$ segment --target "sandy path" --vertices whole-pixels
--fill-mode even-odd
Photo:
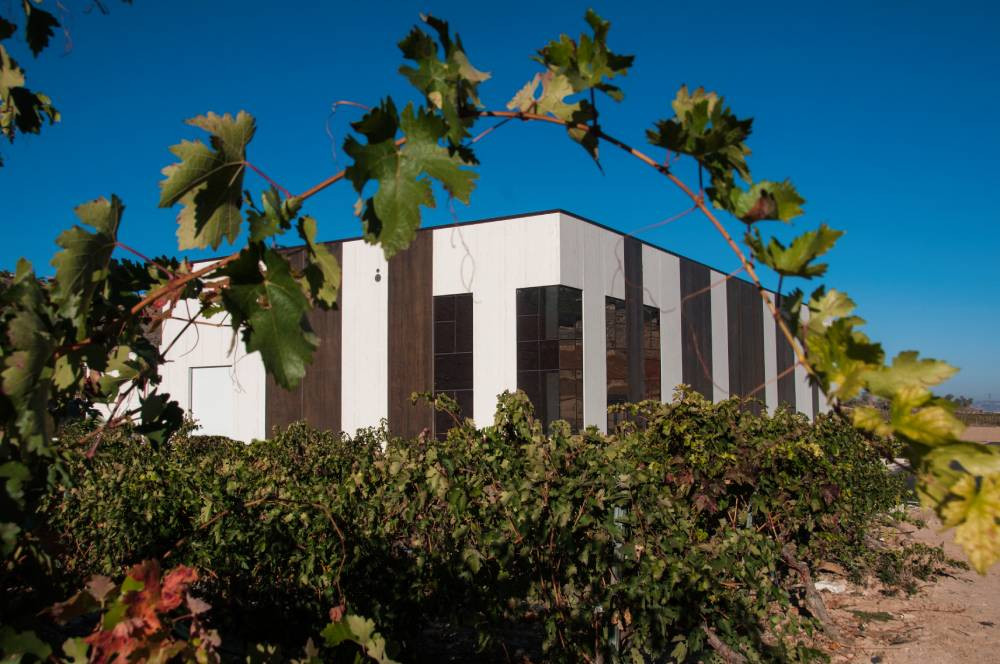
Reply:
[[[868,662],[892,664],[1000,663],[1000,566],[994,566],[984,577],[971,570],[955,570],[953,577],[944,577],[926,585],[914,596],[886,597],[873,588],[863,589],[851,586],[845,594],[822,593],[844,638],[831,651],[833,662]],[[914,540],[931,545],[944,544],[948,556],[965,560],[963,553],[952,541],[953,532],[939,533],[940,523],[929,513],[920,513],[928,525],[910,534]],[[851,611],[868,612],[868,616],[859,616]]]

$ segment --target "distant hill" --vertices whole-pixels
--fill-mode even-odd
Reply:
[[[1000,400],[981,400],[973,403],[973,407],[974,407],[983,411],[990,412],[1000,413]]]

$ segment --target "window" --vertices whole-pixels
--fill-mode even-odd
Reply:
[[[462,417],[473,417],[473,309],[472,294],[434,296],[434,394],[446,394],[457,401]],[[455,423],[447,413],[435,412],[435,432],[441,439]]]
[[[642,306],[642,327],[640,339],[640,360],[636,366],[641,368],[642,389],[631,384],[640,377],[629,378],[629,346],[627,330],[627,314],[625,300],[606,296],[606,334],[607,402],[609,406],[629,402],[632,394],[638,392],[642,399],[661,400],[660,369],[660,313],[658,307]],[[609,414],[607,424],[609,432],[621,421],[621,414]]]
[[[582,291],[564,285],[517,289],[517,372],[518,388],[524,391],[533,403],[537,417],[547,426],[554,420],[565,419],[575,431],[583,428],[583,362]]]
[[[658,401],[662,400],[661,388],[660,311],[657,307],[643,305],[643,367],[644,375],[645,399]]]
[[[624,300],[606,296],[606,344],[607,366],[607,402],[609,406],[628,402],[629,398],[628,361],[628,346],[626,332],[626,310]],[[609,413],[608,427],[610,431],[613,427],[612,418]]]

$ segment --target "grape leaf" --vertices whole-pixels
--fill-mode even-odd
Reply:
[[[17,25],[0,17],[0,41],[4,40],[12,36],[16,31]]]
[[[3,394],[11,401],[16,413],[15,425],[19,434],[27,443],[26,448],[33,451],[41,448],[51,434],[53,424],[48,408],[52,385],[51,371],[48,365],[55,350],[55,344],[46,324],[35,307],[39,306],[36,301],[35,306],[23,308],[8,322],[7,330],[10,353],[4,358],[4,369],[2,373]]]
[[[558,77],[564,77],[571,87],[573,92],[580,92],[593,88],[608,94],[614,101],[623,101],[624,93],[616,86],[605,81],[627,73],[634,61],[634,56],[614,53],[607,47],[607,38],[611,23],[603,19],[590,8],[585,15],[585,20],[591,29],[594,36],[582,34],[577,41],[564,34],[541,49],[534,59],[546,66],[548,71]]]
[[[749,183],[750,175],[746,160],[751,150],[744,144],[752,129],[752,119],[739,120],[724,103],[724,99],[716,94],[699,87],[691,94],[686,86],[682,86],[671,104],[676,116],[670,119],[657,121],[653,130],[647,130],[647,139],[650,144],[661,147],[673,152],[692,156],[708,170],[715,190],[729,190],[733,185],[733,171]]]
[[[538,74],[521,89],[507,105],[507,109],[540,114],[548,114],[568,122],[572,120],[574,114],[580,110],[580,103],[567,104],[564,99],[575,92],[566,76],[550,71]],[[535,94],[540,82],[542,87],[541,94],[536,99]]]
[[[953,415],[943,400],[935,399],[928,389],[915,385],[909,385],[897,389],[893,395],[887,422],[877,410],[869,408],[856,409],[854,416],[855,425],[884,436],[900,436],[911,441],[925,445],[934,446],[956,441],[965,429],[965,425]]]
[[[23,0],[22,4],[26,18],[25,30],[26,40],[33,54],[37,57],[49,44],[51,38],[54,34],[53,28],[59,27],[60,23],[52,14],[35,6],[28,0]]]
[[[890,397],[900,388],[909,386],[930,387],[946,380],[956,373],[957,369],[942,361],[928,358],[918,359],[918,351],[903,351],[894,358],[891,366],[884,366],[872,371],[866,376],[867,388],[871,393],[885,397]]]
[[[750,247],[756,259],[782,275],[799,277],[808,279],[825,274],[828,265],[822,263],[814,264],[813,261],[830,250],[844,233],[830,228],[825,224],[821,224],[819,228],[813,231],[808,231],[796,237],[788,247],[772,236],[766,246],[759,232],[746,233],[745,240]]]
[[[246,149],[255,132],[255,119],[249,114],[241,110],[234,119],[229,113],[221,116],[211,113],[190,119],[186,122],[210,133],[210,147],[199,141],[183,141],[169,149],[180,161],[164,168],[159,207],[171,207],[179,202],[183,205],[178,217],[178,237],[180,250],[210,247],[215,249],[225,240],[233,242],[239,233],[241,221],[242,185],[246,160]]]
[[[809,364],[819,376],[825,393],[845,400],[855,397],[866,385],[866,380],[870,371],[882,363],[884,354],[880,344],[871,342],[865,334],[854,328],[861,318],[839,318],[821,326],[813,326],[812,318],[806,331],[805,344]]]
[[[964,548],[974,568],[981,574],[985,574],[989,567],[1000,560],[1000,523],[997,516],[1000,512],[1000,474],[992,474],[978,479],[968,474],[949,489],[954,498],[945,505],[940,513],[945,527],[956,527],[956,542]]]
[[[249,352],[259,351],[265,367],[279,385],[287,389],[295,387],[304,375],[306,367],[318,345],[317,337],[311,330],[306,316],[309,306],[308,300],[293,275],[287,259],[278,252],[254,243],[242,251],[238,259],[226,266],[220,273],[229,278],[229,287],[223,290],[222,297],[231,316],[234,329],[243,329],[243,339]]]
[[[0,45],[0,133],[13,142],[17,133],[39,133],[45,118],[51,124],[59,121],[60,115],[48,96],[40,92],[30,90],[25,87],[25,76],[23,71],[2,45]]]
[[[448,23],[431,16],[422,15],[421,20],[437,32],[444,58],[440,59],[438,47],[429,35],[416,27],[398,44],[404,57],[415,62],[417,67],[401,66],[399,70],[416,88],[424,94],[429,104],[440,111],[446,124],[446,135],[450,143],[456,146],[469,135],[468,130],[475,121],[475,116],[468,113],[481,105],[478,96],[478,86],[490,78],[490,74],[478,70],[471,64],[458,35],[451,39]]]
[[[352,126],[368,139],[366,145],[349,136],[344,144],[344,151],[355,160],[346,170],[346,175],[360,195],[368,181],[377,180],[378,190],[365,202],[362,218],[366,240],[380,243],[387,258],[408,246],[420,224],[420,206],[434,207],[435,202],[429,177],[438,180],[451,195],[464,202],[468,202],[477,175],[463,167],[467,165],[458,153],[441,146],[438,142],[447,134],[447,127],[442,119],[423,109],[414,109],[411,103],[399,117],[391,99],[387,99]],[[406,139],[405,145],[398,146],[394,139],[397,129],[402,129]]]
[[[74,320],[78,338],[86,337],[86,319],[96,291],[108,275],[109,265],[117,240],[117,234],[124,208],[118,196],[112,195],[110,201],[102,198],[77,206],[75,212],[80,221],[92,228],[94,233],[76,225],[60,234],[55,242],[63,249],[55,255],[51,262],[56,271],[52,293],[53,302],[58,305],[61,313]]]
[[[720,190],[714,187],[709,187],[706,192],[716,207],[727,211],[737,218],[749,224],[764,220],[776,220],[787,222],[802,214],[802,205],[805,201],[799,195],[790,181],[772,182],[764,180],[754,184],[747,192],[736,186]]]
[[[299,220],[298,229],[299,234],[306,243],[306,265],[303,271],[311,295],[314,301],[319,302],[323,307],[330,308],[336,304],[341,280],[341,270],[335,258],[324,245],[315,241],[317,229],[316,221],[312,217],[304,216]]]
[[[254,207],[248,195],[247,200],[248,204],[247,217],[249,228],[249,241],[254,242],[259,242],[291,228],[291,222],[296,216],[301,208],[302,201],[297,197],[282,199],[273,185],[261,195],[261,208]]]

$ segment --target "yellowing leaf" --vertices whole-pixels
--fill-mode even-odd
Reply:
[[[885,397],[890,397],[898,388],[910,386],[930,387],[946,380],[956,373],[957,369],[943,361],[926,358],[918,359],[918,351],[903,351],[894,358],[891,366],[884,367],[872,372],[866,376],[868,390],[873,393]]]
[[[941,511],[941,517],[946,527],[956,527],[955,541],[964,548],[973,566],[979,573],[984,574],[990,566],[1000,560],[1000,474],[994,474],[978,479],[971,475],[967,475],[949,489],[957,498],[945,504]]]

